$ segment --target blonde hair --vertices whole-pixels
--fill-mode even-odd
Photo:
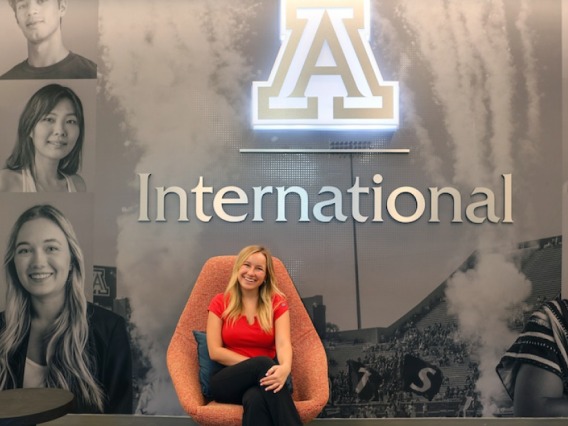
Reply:
[[[258,245],[252,245],[243,248],[238,255],[233,268],[231,277],[224,293],[228,305],[222,315],[229,323],[233,324],[243,312],[242,292],[238,280],[238,276],[240,268],[251,255],[258,253],[263,254],[266,260],[266,275],[264,283],[259,288],[259,295],[257,311],[257,315],[261,329],[268,334],[273,328],[273,309],[272,300],[275,295],[285,296],[278,288],[277,281],[275,276],[272,257],[268,249]]]
[[[5,327],[0,333],[0,390],[17,386],[15,371],[11,369],[9,361],[29,333],[32,314],[30,296],[19,281],[14,260],[18,235],[23,225],[28,222],[40,218],[48,219],[60,228],[66,236],[71,255],[71,270],[66,284],[64,307],[52,326],[46,341],[47,347],[46,353],[47,373],[46,386],[66,389],[74,393],[79,401],[102,412],[104,408],[104,394],[99,384],[93,375],[94,362],[93,355],[86,350],[88,337],[87,304],[84,292],[84,262],[83,255],[72,225],[62,213],[51,205],[37,205],[25,211],[18,219],[12,229],[4,259],[7,287],[6,296]]]

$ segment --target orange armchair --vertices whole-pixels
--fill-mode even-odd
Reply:
[[[199,379],[199,369],[196,343],[192,330],[206,330],[209,302],[214,295],[223,292],[230,277],[236,256],[217,256],[209,259],[204,265],[179,320],[167,352],[167,366],[182,408],[199,424],[205,426],[237,426],[241,424],[243,411],[242,405],[224,404],[207,400],[202,394]],[[286,295],[290,311],[293,357],[292,374],[294,390],[293,399],[304,424],[308,423],[318,415],[328,401],[329,393],[327,361],[325,350],[296,289],[283,263],[278,258],[273,258],[275,273],[280,290]]]

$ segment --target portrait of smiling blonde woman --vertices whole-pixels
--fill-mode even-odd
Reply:
[[[74,413],[132,414],[132,364],[130,346],[125,320],[117,314],[87,302],[84,289],[86,275],[83,254],[73,227],[61,211],[49,204],[40,204],[29,208],[20,215],[11,229],[4,258],[4,268],[6,280],[6,298],[5,309],[0,315],[0,390],[18,388],[61,388],[71,391],[75,395]]]
[[[222,369],[211,376],[210,390],[215,402],[242,404],[244,409],[242,424],[260,426],[293,426],[302,424],[292,398],[291,391],[286,384],[292,365],[292,348],[290,334],[290,316],[286,299],[279,289],[275,277],[271,253],[266,248],[254,245],[243,248],[238,255],[225,291],[213,297],[208,308],[207,331],[207,345],[211,359],[223,365]]]

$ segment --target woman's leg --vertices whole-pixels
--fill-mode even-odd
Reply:
[[[253,386],[247,390],[243,396],[242,401],[244,411],[242,421],[242,426],[274,426],[271,414],[265,401],[263,393],[267,392],[260,386]]]
[[[210,387],[211,393],[214,399],[219,402],[242,404],[242,398],[245,392],[250,388],[254,386],[259,386],[260,379],[265,375],[267,370],[275,364],[274,361],[267,357],[255,357],[234,365],[226,367],[211,377],[210,382]]]
[[[243,405],[244,409],[243,420],[243,426],[267,426],[271,425],[278,426],[301,426],[302,423],[288,388],[285,385],[279,392],[267,391],[261,386],[250,387],[243,397]]]
[[[226,367],[211,378],[210,385],[211,393],[216,401],[244,405],[243,426],[253,425],[258,426],[293,426],[302,424],[291,395],[286,386],[277,393],[267,391],[259,385],[260,380],[271,366],[276,363],[268,357],[255,357],[230,367]]]

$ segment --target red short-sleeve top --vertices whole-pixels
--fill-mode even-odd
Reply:
[[[252,326],[248,322],[245,315],[241,315],[231,326],[222,316],[226,306],[224,294],[220,293],[213,297],[210,303],[208,310],[216,315],[223,320],[222,331],[222,340],[225,347],[235,352],[247,357],[267,356],[273,359],[276,355],[274,328],[268,334],[262,330],[256,316]],[[284,297],[276,294],[273,298],[273,319],[274,323],[281,315],[288,311],[288,305]]]

